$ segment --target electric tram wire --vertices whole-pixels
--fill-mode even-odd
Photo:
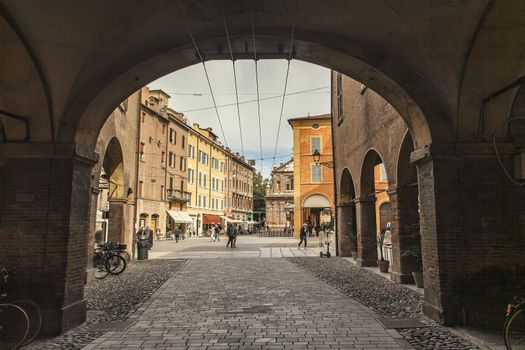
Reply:
[[[204,60],[196,42],[190,28],[186,22],[185,26],[192,42],[195,48],[197,54],[202,64],[208,85],[212,99],[214,107],[219,124],[223,137],[225,145],[228,146],[224,131],[218,110],[216,101],[213,92],[208,72]],[[179,0],[179,8],[181,8],[181,4]]]
[[[258,62],[256,46],[255,31],[254,18],[253,13],[253,9],[252,7],[251,20],[252,29],[253,49],[254,54],[255,72],[256,87],[257,99],[257,110],[259,130],[260,157],[261,155],[260,173],[262,173],[263,165],[263,160],[262,137],[262,129],[261,122],[260,103],[259,85],[258,72]]]
[[[244,148],[242,130],[240,110],[239,101],[238,89],[236,72],[235,61],[231,44],[231,42],[225,16],[222,0],[219,0],[219,3],[226,35],[232,63],[234,81],[235,89],[236,102],[238,121],[239,131],[240,135],[241,153],[244,157]]]
[[[280,133],[281,123],[283,114],[285,98],[286,94],[289,75],[290,65],[292,57],[293,46],[293,42],[295,29],[295,24],[293,24],[292,27],[290,45],[288,59],[287,63],[287,67],[284,86],[284,90],[282,100],[279,120],[274,153],[274,159],[276,154],[277,150]],[[275,158],[272,163],[272,169],[275,162]]]

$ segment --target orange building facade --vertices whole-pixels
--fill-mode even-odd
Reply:
[[[299,236],[300,228],[305,222],[314,227],[321,224],[332,224],[335,213],[334,196],[333,169],[322,164],[332,161],[332,135],[330,114],[322,115],[288,119],[288,121],[293,130],[294,188],[294,236]],[[315,150],[320,154],[318,164],[314,159]]]

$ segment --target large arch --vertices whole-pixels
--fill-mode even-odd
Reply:
[[[340,177],[340,184],[337,211],[337,223],[338,245],[339,243],[338,251],[341,256],[352,256],[357,260],[357,221],[355,199],[356,198],[354,181],[348,168],[345,168]]]
[[[198,62],[186,28],[191,28],[206,60],[226,58],[224,29],[217,1],[185,2],[166,2],[157,7],[148,2],[122,3],[118,1],[60,2],[0,0],[0,48],[4,53],[0,67],[0,113],[29,119],[29,138],[9,123],[6,133],[18,143],[5,142],[0,145],[0,154],[9,161],[1,161],[0,180],[5,190],[0,200],[17,206],[2,206],[0,229],[6,242],[14,240],[11,228],[15,227],[44,254],[29,259],[25,265],[31,289],[44,291],[51,301],[44,303],[47,322],[43,332],[57,334],[82,320],[85,309],[81,276],[85,267],[71,262],[85,261],[86,229],[88,218],[91,168],[96,162],[96,139],[107,115],[132,92],[162,75]],[[291,23],[295,24],[294,58],[326,66],[356,78],[383,96],[404,117],[415,145],[413,161],[418,163],[419,183],[425,186],[421,205],[429,210],[422,225],[440,251],[432,255],[435,292],[428,298],[426,311],[436,319],[454,320],[458,310],[450,301],[455,294],[445,294],[453,278],[460,285],[462,278],[453,264],[456,250],[447,250],[449,244],[458,250],[464,244],[461,213],[466,211],[479,218],[486,208],[463,207],[456,193],[463,191],[483,202],[483,195],[461,188],[460,184],[481,182],[483,187],[502,182],[498,168],[490,161],[455,159],[457,149],[468,155],[486,155],[485,137],[477,135],[479,111],[483,98],[525,73],[521,41],[525,34],[525,27],[521,25],[525,9],[524,2],[466,1],[452,5],[424,1],[415,6],[403,2],[344,0],[315,1],[272,0],[263,2],[232,1],[224,8],[236,56],[250,57],[251,19],[254,14],[260,58],[285,58],[291,30]],[[488,116],[487,135],[503,120],[506,98],[492,103]],[[492,179],[461,178],[468,173],[469,167],[495,170]],[[19,250],[0,256],[0,263],[20,266]],[[504,202],[510,188],[489,191],[494,203]],[[489,230],[479,222],[467,229],[480,233],[490,242]],[[63,242],[63,249],[52,249],[51,242]],[[505,213],[488,223],[504,223]],[[465,256],[472,262],[481,261],[474,253]],[[505,261],[487,266],[505,269]],[[358,193],[357,205],[363,205],[363,193]],[[34,215],[33,207],[41,208],[43,215]],[[45,269],[50,261],[59,268]],[[33,217],[22,224],[18,217]],[[49,213],[60,213],[50,221]],[[456,149],[455,141],[466,143]],[[42,227],[47,240],[40,238]],[[359,189],[363,188],[359,179],[355,179]],[[28,193],[27,188],[35,188],[35,193]]]

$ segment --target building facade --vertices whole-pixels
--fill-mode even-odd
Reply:
[[[185,233],[190,223],[189,217],[186,213],[187,205],[190,195],[187,189],[187,173],[186,168],[188,128],[183,119],[183,115],[173,110],[168,107],[169,95],[161,90],[150,90],[145,86],[141,91],[141,101],[138,158],[137,210],[138,214],[138,227],[148,226],[161,237],[165,237],[167,230],[173,229],[178,225]]]
[[[294,225],[294,165],[293,158],[287,162],[274,167],[272,171],[270,183],[266,189],[266,225],[273,231],[284,231],[285,229]]]
[[[327,164],[332,161],[332,131],[330,114],[323,115],[294,118],[288,120],[293,130],[294,203],[294,235],[298,237],[301,226],[306,222],[314,227],[323,223],[332,223],[334,215],[334,194],[333,171]],[[316,152],[320,156],[317,162],[314,156]]]
[[[238,221],[248,222],[253,220],[253,179],[255,168],[246,161],[244,156],[239,155],[239,153],[232,153],[227,147],[226,178],[226,195],[225,199],[226,203],[225,214],[228,218]]]

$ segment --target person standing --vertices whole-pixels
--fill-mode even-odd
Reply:
[[[220,229],[218,225],[215,225],[214,229],[214,233],[215,239],[216,240],[220,242]]]
[[[228,224],[227,227],[227,233],[228,237],[227,248],[229,245],[231,249],[232,247],[233,249],[234,245],[235,229],[232,224]]]
[[[308,247],[307,246],[308,227],[307,223],[304,223],[302,228],[300,230],[300,241],[298,247],[299,249],[300,247],[302,242],[304,241],[304,248]]]
[[[144,235],[146,235],[148,238],[148,249],[151,250],[153,246],[153,230],[148,226],[147,225],[143,231]]]
[[[177,226],[175,230],[175,235],[177,243],[182,237],[182,232],[180,228],[180,226]]]

